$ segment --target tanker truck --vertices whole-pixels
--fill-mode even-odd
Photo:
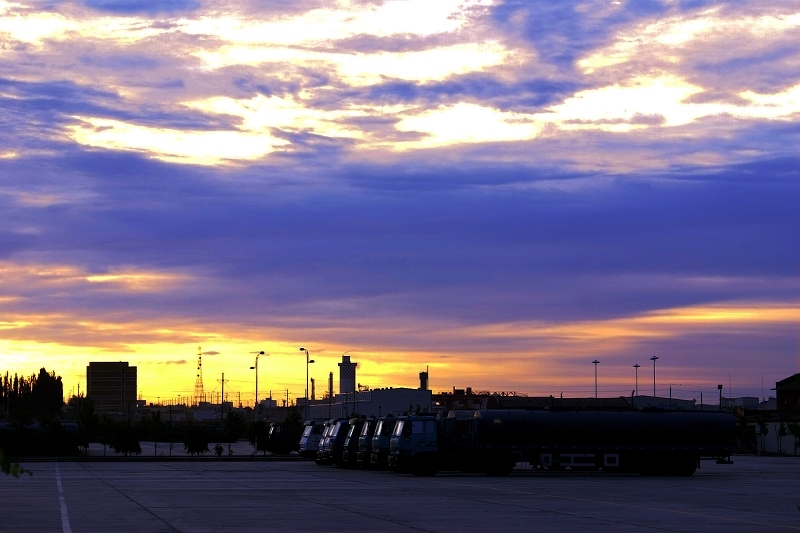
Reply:
[[[488,475],[509,475],[517,462],[528,462],[534,467],[554,470],[599,469],[615,472],[637,472],[644,475],[693,475],[701,459],[715,459],[721,463],[729,463],[734,444],[735,422],[733,414],[686,411],[644,411],[630,410],[610,411],[541,409],[537,410],[478,410],[470,417],[451,411],[447,417],[427,415],[402,417],[395,426],[390,446],[389,464],[397,471],[431,476],[440,470],[482,471]]]

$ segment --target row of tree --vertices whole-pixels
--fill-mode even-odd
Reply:
[[[748,419],[742,414],[737,414],[737,451],[744,453],[760,454],[766,450],[766,440],[770,434],[770,423],[764,415],[757,417],[754,425],[748,424]],[[800,422],[788,420],[779,420],[775,432],[776,441],[778,454],[784,454],[783,439],[791,436],[793,443],[793,454],[797,456],[797,451],[800,446]]]
[[[38,374],[33,374],[27,377],[15,374],[11,376],[7,371],[4,376],[0,376],[0,402],[3,406],[8,419],[26,424],[37,421],[45,425],[59,416],[63,403],[63,385],[61,377],[52,372],[48,373],[45,368],[41,368]]]
[[[79,430],[78,439],[82,446],[88,446],[88,442],[98,442],[118,453],[126,455],[141,453],[139,441],[151,441],[155,443],[154,453],[158,456],[158,442],[168,444],[167,454],[171,455],[176,443],[183,443],[185,451],[193,455],[201,455],[208,452],[208,443],[216,441],[215,453],[221,456],[225,449],[220,446],[222,442],[228,443],[228,451],[230,455],[230,444],[246,437],[252,445],[257,446],[257,451],[284,454],[297,450],[303,427],[302,418],[298,411],[291,410],[282,424],[280,432],[269,439],[269,426],[263,420],[248,424],[242,415],[229,410],[223,422],[205,425],[191,423],[178,425],[172,425],[162,420],[161,411],[154,411],[134,424],[127,422],[114,422],[109,417],[99,418],[90,399],[73,397],[69,402],[76,414]]]

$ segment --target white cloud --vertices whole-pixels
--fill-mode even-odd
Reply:
[[[424,132],[428,137],[397,146],[395,148],[422,148],[467,143],[525,140],[535,137],[540,130],[540,124],[536,121],[534,116],[510,112],[504,112],[488,107],[464,103],[460,103],[452,106],[445,106],[402,119],[397,125],[397,130]]]
[[[369,5],[353,2],[338,2],[337,7],[311,10],[301,14],[262,20],[247,19],[235,16],[212,16],[195,19],[181,19],[177,21],[180,31],[192,35],[200,35],[217,38],[227,43],[246,44],[272,44],[280,46],[305,45],[344,39],[358,35],[369,35],[383,37],[402,35],[421,37],[454,32],[467,26],[474,16],[472,10],[493,5],[493,0],[388,0],[377,5]]]
[[[265,133],[256,136],[234,130],[218,131],[189,131],[150,127],[132,124],[116,120],[77,116],[73,117],[82,122],[68,127],[69,134],[75,142],[88,146],[109,149],[117,149],[141,152],[158,159],[183,163],[211,165],[221,164],[226,160],[257,160],[274,151],[276,147],[290,144],[286,140],[274,137]]]
[[[651,63],[655,60],[665,63],[680,63],[699,51],[712,50],[714,55],[700,54],[700,59],[718,61],[740,54],[747,54],[783,39],[796,42],[798,29],[800,25],[800,13],[793,12],[743,16],[727,15],[715,8],[690,17],[680,15],[639,26],[631,30],[621,33],[613,44],[578,61],[578,66],[587,74],[612,66],[628,63],[646,62]]]
[[[480,71],[493,67],[503,65],[512,54],[498,42],[491,41],[483,43],[467,43],[432,48],[427,50],[403,52],[351,53],[332,53],[284,47],[252,47],[224,46],[212,51],[198,50],[194,54],[203,60],[207,68],[213,69],[235,65],[257,65],[269,63],[288,63],[294,68],[301,66],[325,70],[335,70],[346,83],[355,86],[369,85],[381,82],[385,77],[420,82],[446,79],[451,76]]]

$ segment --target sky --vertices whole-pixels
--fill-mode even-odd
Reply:
[[[198,347],[202,348],[205,392],[220,391],[223,371],[232,397],[251,404],[255,395],[254,351],[270,353],[259,361],[259,396],[304,396],[306,347],[319,393],[344,352],[359,363],[357,382],[371,386],[418,386],[418,373],[428,367],[434,391],[456,387],[537,395],[592,396],[596,367],[600,396],[630,395],[638,375],[640,394],[652,393],[655,354],[657,395],[715,399],[719,383],[727,396],[768,396],[776,381],[800,371],[800,10],[795,2],[763,0],[600,0],[549,2],[512,0],[29,0],[0,2],[0,369],[29,374],[44,366],[64,377],[66,395],[84,390],[88,361],[127,361],[138,367],[139,394],[150,402],[194,394]]]

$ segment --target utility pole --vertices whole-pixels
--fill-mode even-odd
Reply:
[[[329,387],[328,398],[329,402],[328,417],[330,420],[331,416],[332,407],[333,389],[333,372],[329,372]]]
[[[221,380],[218,380],[221,384],[222,387],[220,397],[220,403],[221,417],[223,421],[225,417],[224,408],[224,398],[225,400],[224,391],[225,383],[226,381],[224,377],[224,373],[222,373],[222,377]]]

